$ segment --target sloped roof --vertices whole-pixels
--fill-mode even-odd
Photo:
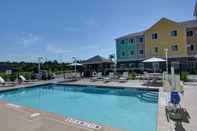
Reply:
[[[127,38],[131,37],[140,36],[144,35],[145,32],[150,29],[154,26],[161,21],[166,20],[164,21],[169,21],[177,24],[181,26],[183,26],[187,28],[197,27],[197,20],[193,19],[195,20],[181,21],[183,22],[177,22],[167,18],[164,17],[162,18],[154,24],[151,26],[146,30],[140,32],[132,33],[125,35],[122,36],[115,39],[115,40],[123,38],[125,38],[129,37]],[[196,6],[196,14],[197,12],[197,4]]]
[[[9,70],[16,71],[16,69],[6,65],[1,64],[0,67],[0,71],[5,72],[3,71]]]
[[[125,35],[117,38],[115,40],[127,37],[129,38],[130,37],[140,36],[144,35],[144,32],[146,31],[140,31],[142,32],[130,33]]]
[[[95,64],[108,63],[112,63],[114,62],[110,59],[107,59],[98,55],[95,56],[90,58],[80,63],[84,64],[82,65],[87,64]]]
[[[183,25],[179,25],[181,24],[173,20],[163,17],[164,18],[162,18],[154,24],[149,28],[146,30],[149,30],[155,26],[159,23],[163,21],[167,21],[181,26]]]
[[[180,24],[188,28],[195,27],[197,27],[197,20],[189,20],[187,21],[179,22]]]

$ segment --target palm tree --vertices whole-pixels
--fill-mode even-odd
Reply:
[[[115,54],[111,54],[109,55],[109,59],[111,59],[114,63],[114,72],[116,75],[116,63]]]
[[[114,59],[115,58],[115,54],[110,54],[109,57],[109,59]]]

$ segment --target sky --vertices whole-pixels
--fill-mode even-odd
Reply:
[[[86,59],[96,55],[100,55],[106,57],[110,54],[115,54],[115,38],[126,34],[145,30],[163,17],[164,17],[177,21],[182,21],[194,19],[193,14],[194,7],[196,0],[0,0],[0,61],[19,61],[36,62],[37,58],[41,56],[47,58],[47,60],[57,60],[60,62],[68,62],[72,61],[72,57],[76,57],[78,59]]]

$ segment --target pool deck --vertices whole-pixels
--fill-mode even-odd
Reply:
[[[67,130],[65,131],[118,131],[121,129],[114,129],[110,127],[98,125],[100,129],[95,129],[87,127],[87,124],[95,124],[93,123],[87,122],[85,126],[77,124],[82,121],[71,120],[66,117],[59,116],[55,114],[42,111],[28,108],[24,107],[20,107],[1,101],[0,102],[0,129],[6,131],[14,131],[12,130],[19,131],[52,131],[56,130],[61,131]],[[162,87],[152,87],[142,86],[143,81],[135,80],[129,81],[125,83],[114,82],[104,83],[100,81],[94,82],[90,82],[87,78],[79,81],[73,82],[65,82],[65,84],[82,85],[96,85],[100,86],[121,87],[131,88],[133,87],[151,89],[159,89],[159,97],[158,112],[157,131],[196,131],[197,127],[196,120],[197,122],[197,105],[195,101],[197,98],[197,86],[196,88],[197,83],[187,84],[184,87],[185,92],[182,98],[182,104],[181,102],[182,107],[186,109],[191,117],[188,123],[182,123],[182,126],[175,128],[175,123],[172,121],[167,121],[165,110],[166,100],[167,93],[162,91]],[[0,91],[5,90],[17,88],[26,87],[43,84],[52,83],[57,83],[61,80],[53,80],[51,81],[43,81],[35,83],[29,84],[20,85],[13,87],[0,87]],[[32,118],[31,115],[36,113],[40,113],[40,115]]]
[[[89,79],[83,79],[79,81],[69,82],[61,82],[61,84],[65,84],[78,85],[91,85],[103,87],[110,87],[117,88],[115,87],[120,88],[118,87],[131,88],[146,89],[150,89],[157,90],[161,87],[145,86],[143,84],[143,80],[130,80],[127,82],[122,82],[124,83],[118,82],[108,82],[106,83],[102,81],[91,82]]]
[[[73,122],[74,120],[71,121],[70,118],[68,118],[56,115],[56,114],[46,112],[38,110],[27,108],[6,103],[7,102],[0,102],[0,117],[1,115],[0,122],[0,129],[4,131],[52,131],[58,130],[59,131],[119,131],[118,129],[114,129],[110,127],[104,126],[100,126],[99,129],[90,128],[90,127],[77,124]],[[88,123],[90,126],[90,124],[95,125],[94,123]]]
[[[167,101],[168,93],[162,91],[164,90],[160,89],[159,95],[158,112],[158,116],[157,131],[196,131],[197,129],[197,123],[196,125],[197,119],[197,101],[196,103],[197,97],[197,86],[193,86],[193,85],[197,85],[197,83],[190,83],[184,85],[184,93],[181,97],[181,107],[185,109],[187,114],[190,118],[181,123],[177,124],[177,122],[170,120],[168,122],[166,115],[165,106],[167,105]]]

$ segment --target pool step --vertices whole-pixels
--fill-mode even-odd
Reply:
[[[150,102],[157,103],[158,101],[158,93],[156,92],[144,92],[146,93],[142,93],[138,95],[138,98],[141,98],[139,99],[146,102]]]

